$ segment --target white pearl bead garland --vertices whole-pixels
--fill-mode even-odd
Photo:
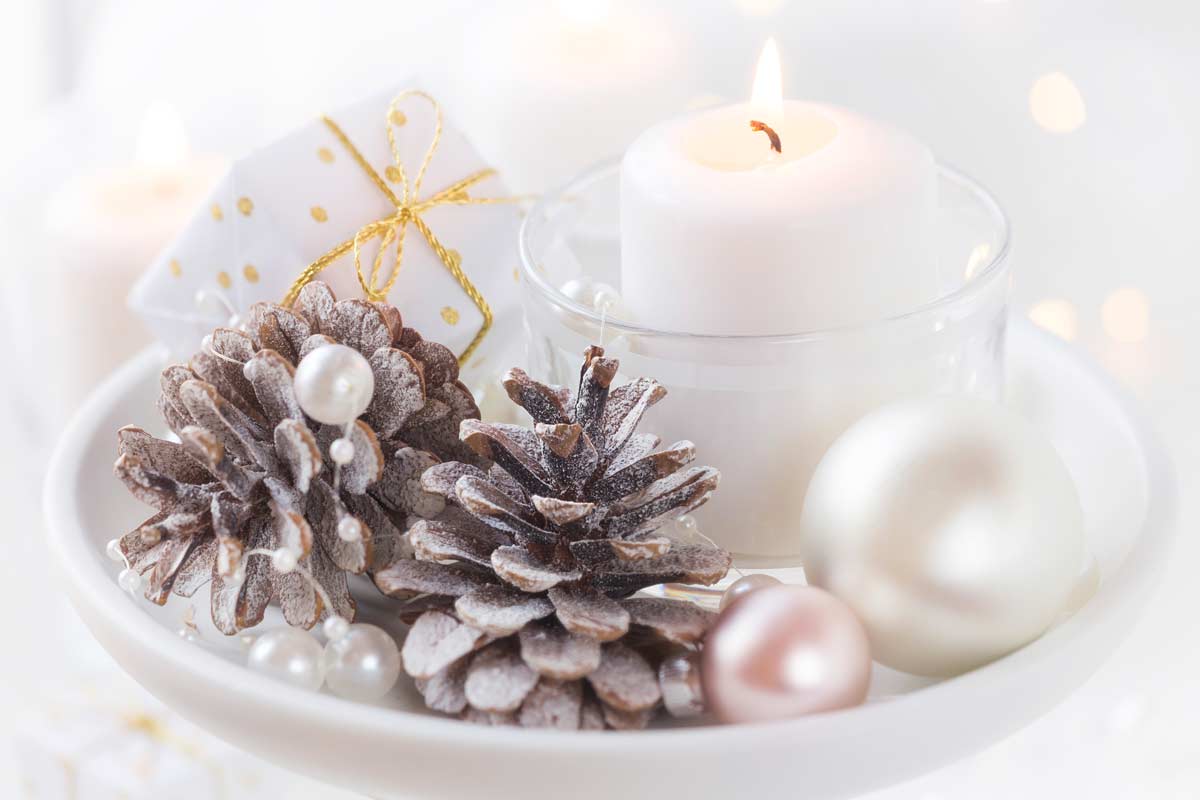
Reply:
[[[307,415],[320,422],[333,425],[345,425],[351,423],[369,407],[374,392],[374,376],[370,365],[362,355],[352,348],[339,344],[326,344],[315,349],[302,359],[296,370],[294,381],[294,389],[297,401]]]
[[[325,647],[323,662],[328,688],[340,697],[363,702],[378,700],[387,694],[398,680],[401,668],[400,652],[394,639],[382,629],[368,624],[352,624],[341,637],[328,641]]]
[[[332,615],[323,622],[323,631],[326,637],[331,641],[335,641],[341,639],[348,633],[350,625],[349,621],[338,615]]]
[[[298,562],[298,556],[294,551],[288,548],[280,548],[271,553],[272,565],[275,570],[281,573],[288,573],[296,569]]]
[[[762,573],[745,575],[734,582],[725,590],[722,596],[719,608],[723,610],[746,595],[757,590],[782,584],[779,580],[769,575]]]
[[[347,438],[342,437],[333,441],[330,446],[330,458],[335,464],[342,465],[348,464],[353,460],[355,453],[355,449],[353,443]]]
[[[607,316],[613,316],[623,309],[623,303],[621,295],[614,287],[602,282],[597,282],[587,277],[568,280],[560,288],[561,293],[571,300]]]
[[[124,562],[124,556],[121,550],[119,539],[111,539],[106,546],[106,553],[108,557],[115,562]]]
[[[351,542],[359,541],[362,537],[362,527],[360,522],[356,519],[347,515],[339,521],[337,527],[337,534],[342,541]]]
[[[247,655],[247,665],[254,670],[296,687],[314,691],[320,688],[324,679],[321,645],[311,633],[297,628],[285,627],[270,631],[257,638],[251,646]]]
[[[134,570],[130,568],[125,568],[118,574],[118,585],[125,591],[131,594],[135,594],[142,590],[143,582],[142,576]]]

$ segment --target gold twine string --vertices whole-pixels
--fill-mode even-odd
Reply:
[[[423,212],[435,207],[450,205],[480,205],[515,202],[522,198],[476,198],[469,195],[471,187],[496,174],[494,169],[482,169],[423,199],[419,199],[420,188],[442,136],[443,118],[441,106],[431,95],[419,90],[405,90],[390,101],[385,121],[392,160],[399,177],[401,193],[398,197],[338,125],[327,115],[321,119],[353,159],[394,207],[394,213],[363,225],[352,238],[338,244],[305,268],[289,289],[282,304],[291,307],[303,288],[328,266],[347,252],[352,251],[358,280],[367,298],[376,302],[385,300],[399,277],[407,229],[410,224],[419,231],[435,254],[483,316],[482,326],[457,360],[464,365],[486,336],[494,322],[490,306],[461,268],[461,258],[442,244],[422,217]],[[431,105],[435,114],[434,134],[415,177],[410,181],[399,153],[392,121],[399,104],[410,97],[419,97]],[[369,277],[364,274],[360,253],[361,246],[377,237],[380,241]],[[395,256],[386,279],[381,287],[379,280],[385,254],[394,243]]]

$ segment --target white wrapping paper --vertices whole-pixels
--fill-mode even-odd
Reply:
[[[181,236],[151,265],[130,294],[130,304],[156,335],[180,356],[194,352],[204,334],[261,300],[280,302],[305,267],[373,222],[395,215],[398,210],[325,122],[319,120],[235,163]],[[520,327],[516,274],[519,209],[515,203],[445,204],[420,211],[421,217],[444,247],[461,255],[461,270],[491,308],[494,324],[465,366],[469,374],[483,368],[492,372],[503,369]],[[408,224],[399,276],[387,299],[401,310],[405,323],[462,355],[482,327],[485,316],[412,223]],[[329,115],[397,197],[403,192],[387,137],[389,104],[401,91],[420,88],[414,81]],[[444,111],[444,125],[416,198],[425,199],[487,166]],[[435,107],[418,96],[408,96],[391,117],[400,162],[412,182],[435,135]],[[349,252],[319,274],[342,298],[364,296]],[[471,198],[507,198],[508,191],[498,176],[491,176],[468,189]],[[368,278],[381,240],[376,237],[362,246],[362,268]],[[394,263],[394,243],[385,256],[376,286],[382,286]]]

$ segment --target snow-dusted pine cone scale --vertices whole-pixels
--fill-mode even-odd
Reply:
[[[347,587],[347,574],[361,574],[407,554],[401,534],[410,516],[434,517],[445,508],[442,497],[421,488],[419,478],[426,467],[446,459],[486,466],[490,464],[457,439],[460,423],[480,417],[470,393],[458,380],[458,362],[449,350],[404,327],[395,307],[358,300],[338,301],[323,282],[306,285],[292,308],[262,303],[251,306],[244,331],[221,327],[212,333],[209,346],[184,365],[169,366],[161,375],[160,414],[181,442],[156,439],[138,427],[121,429],[115,472],[133,494],[158,512],[120,541],[129,566],[147,578],[146,598],[162,605],[171,593],[189,597],[211,580],[211,615],[216,626],[228,635],[259,623],[270,600],[277,599],[289,624],[310,628],[329,610],[352,620],[356,609]],[[331,343],[351,346],[368,360],[376,383],[371,405],[350,430],[354,459],[343,466],[336,489],[328,445],[344,431],[313,421],[302,412],[292,385],[297,363],[313,349]],[[253,549],[288,546],[328,595],[334,608],[326,609],[320,595],[300,572],[277,572],[266,555],[242,556]],[[359,520],[361,537],[348,541],[338,535],[338,522],[348,517]]]
[[[655,534],[666,523],[706,502],[720,479],[715,468],[686,466],[694,459],[694,445],[684,441],[657,452],[658,437],[634,432],[644,412],[666,394],[654,380],[641,379],[610,389],[619,364],[594,346],[587,351],[577,393],[537,383],[520,370],[511,370],[503,381],[510,397],[532,416],[535,428],[465,420],[459,435],[480,458],[495,462],[488,471],[469,463],[441,463],[424,472],[422,488],[445,497],[449,505],[441,518],[417,522],[409,534],[416,560],[400,560],[373,575],[379,589],[406,602],[400,614],[415,621],[402,650],[405,670],[417,680],[428,707],[483,723],[565,728],[639,728],[647,724],[662,700],[654,667],[669,647],[697,647],[714,616],[693,603],[632,595],[639,589],[671,581],[710,585],[723,578],[732,562],[728,553],[708,543],[674,541]]]

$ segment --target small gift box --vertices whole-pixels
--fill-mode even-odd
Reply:
[[[515,343],[519,326],[516,243],[520,212],[494,170],[488,167],[431,96],[407,83],[400,91],[382,94],[323,118],[235,163],[183,233],[146,272],[130,294],[130,305],[177,355],[190,355],[213,327],[227,325],[256,301],[289,302],[305,282],[319,276],[341,296],[387,300],[401,309],[406,324],[453,349],[468,370],[502,359],[503,349]]]

